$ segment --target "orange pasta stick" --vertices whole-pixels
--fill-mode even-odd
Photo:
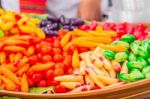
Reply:
[[[24,44],[27,44],[28,42],[21,40],[13,38],[9,38],[11,39],[5,39],[7,40],[3,41],[4,44],[9,45]]]
[[[3,64],[6,60],[6,54],[3,52],[1,52],[0,55],[0,63]]]
[[[18,78],[13,72],[8,69],[4,67],[2,67],[2,73],[8,78],[12,80],[15,84],[20,85],[20,82]]]
[[[12,29],[15,23],[16,22],[9,22],[5,24],[0,28],[4,31],[6,31]]]
[[[39,24],[40,22],[41,21],[37,18],[29,18],[30,21],[35,24]]]
[[[29,70],[29,64],[25,64],[24,66],[17,71],[18,76],[22,76],[22,74]]]
[[[48,62],[50,63],[41,64],[37,64],[32,66],[31,69],[34,71],[43,71],[48,69],[54,66],[54,63],[52,62]]]
[[[83,36],[86,37],[84,36],[89,37],[93,36],[93,35],[87,32],[77,29],[76,29],[72,32],[74,33],[78,36]]]
[[[15,56],[15,54],[13,53],[9,55],[9,59],[11,63],[14,62]]]
[[[21,53],[17,53],[14,58],[15,62],[16,61],[20,60],[23,56]]]
[[[16,27],[17,28],[12,28],[10,31],[10,33],[14,35],[14,34],[18,34],[19,33],[19,29]]]
[[[6,46],[5,45],[4,50],[14,52],[21,52],[25,51],[25,48],[24,47],[16,46]]]
[[[6,88],[6,84],[4,83],[3,82],[0,86],[3,90],[4,89]]]
[[[0,66],[0,75],[2,75],[2,68]],[[2,79],[0,77],[0,87],[2,84]]]
[[[0,77],[0,88],[2,85],[2,79]]]
[[[83,76],[79,75],[61,75],[63,76],[58,76],[54,78],[54,80],[64,82],[81,82],[83,80]]]
[[[75,39],[72,41],[73,45],[81,47],[89,47],[87,48],[95,47],[99,45],[99,43],[91,41],[83,40],[75,40]]]
[[[65,51],[68,51],[69,48],[72,44],[72,42],[69,42],[68,44],[63,47],[64,52]]]
[[[85,41],[85,40],[99,43],[111,43],[112,41],[112,39],[108,37],[80,37],[76,38],[72,41],[76,40],[74,41]]]
[[[68,33],[64,35],[60,42],[61,46],[63,46],[67,45],[71,37],[72,33],[73,32],[68,32]]]
[[[77,50],[75,50],[73,54],[72,61],[72,65],[74,68],[78,68],[80,63],[79,55]]]
[[[28,21],[29,19],[29,18],[25,16],[23,17],[19,20],[17,21],[17,25],[21,26],[22,24],[23,26],[23,23]]]
[[[26,57],[24,57],[24,58],[20,60],[13,63],[14,67],[16,67],[16,70],[20,69],[22,67],[27,63],[29,59]]]
[[[16,70],[16,67],[13,66],[13,64],[2,64],[1,66],[6,68],[13,72],[17,71]]]
[[[102,32],[93,31],[89,31],[89,33],[96,37],[111,37],[109,34]]]
[[[39,28],[36,28],[35,35],[40,38],[42,38],[42,39],[46,37],[45,33]]]
[[[36,29],[32,27],[28,26],[23,26],[22,24],[19,28],[21,31],[27,34],[34,35],[36,33]]]
[[[29,87],[26,75],[24,73],[21,79],[21,91],[24,92],[28,92],[29,91]]]
[[[0,76],[2,73],[2,66],[0,66]]]
[[[27,56],[29,56],[33,55],[35,50],[33,46],[30,46],[27,50],[27,54],[26,52]]]
[[[121,52],[126,51],[126,47],[121,45],[109,45],[99,44],[98,46],[101,48],[108,50],[111,50],[117,52]]]
[[[121,45],[117,44],[119,45],[114,45],[116,53],[117,52],[121,52],[126,51],[127,48],[125,46]]]
[[[13,82],[9,79],[5,77],[0,75],[0,77],[6,85],[6,89],[10,91],[14,91],[16,88],[16,86],[14,82]]]
[[[96,32],[102,32],[103,30],[103,28],[99,26],[96,27]]]
[[[105,31],[101,28],[103,27],[97,27],[96,30],[96,32],[102,33],[101,32],[108,34],[112,37],[116,37],[117,35],[117,33],[113,31],[109,30],[110,31]]]
[[[36,37],[29,35],[31,36],[27,35],[22,35],[24,36],[17,36],[14,38],[18,40],[29,41],[31,39],[36,39],[34,38],[42,39],[37,37]]]
[[[36,25],[32,22],[31,21],[27,21],[26,24],[28,26],[30,26],[36,28]]]

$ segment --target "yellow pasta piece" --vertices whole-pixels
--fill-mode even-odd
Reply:
[[[102,81],[101,83],[96,76],[98,76],[96,74],[92,69],[88,68],[87,71],[88,73],[89,71],[89,76],[93,82],[101,88],[105,87],[105,85]]]
[[[86,84],[91,86],[92,87],[95,85],[91,78],[90,79],[89,75],[85,75],[85,82]]]
[[[79,75],[64,75],[62,76],[58,76],[54,78],[54,80],[64,82],[79,82],[83,80],[83,76]]]
[[[64,86],[66,88],[70,89],[74,89],[79,86],[81,86],[81,83],[79,82],[60,82],[60,85]]]
[[[2,67],[2,73],[8,78],[12,80],[15,84],[20,85],[20,82],[17,76],[12,72],[8,69],[4,67]]]
[[[120,72],[121,73],[127,73],[128,75],[128,68],[126,64],[127,64],[127,61],[125,61],[122,66],[122,68]]]
[[[106,84],[114,84],[118,82],[118,80],[110,77],[108,77],[101,75],[97,75],[97,77],[98,79]]]
[[[84,61],[80,61],[79,72],[81,75],[85,75],[86,65]]]

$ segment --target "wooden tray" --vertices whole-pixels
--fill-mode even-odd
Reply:
[[[144,79],[146,80],[142,80],[135,82],[129,83],[119,86],[112,88],[102,89],[91,91],[79,93],[75,93],[71,94],[67,93],[59,94],[32,94],[28,93],[16,92],[0,90],[0,96],[5,96],[3,95],[9,96],[13,96],[23,98],[34,99],[32,98],[41,99],[61,99],[59,98],[68,99],[101,99],[99,98],[108,99],[127,98],[125,99],[130,98],[128,99],[132,98],[141,99],[150,97],[150,79]]]
[[[59,98],[66,99],[101,99],[116,99],[120,98],[129,99],[146,99],[150,98],[150,78],[148,79],[146,79],[130,83],[129,83],[119,86],[111,88],[108,88],[96,90],[86,92],[78,93],[68,94],[70,93],[56,94],[32,94],[28,93],[16,92],[10,91],[0,90],[0,96],[10,96],[23,98],[32,99],[61,99]],[[146,26],[149,27],[150,27],[150,25],[149,23],[145,23]],[[100,22],[97,24],[101,25],[105,24]]]

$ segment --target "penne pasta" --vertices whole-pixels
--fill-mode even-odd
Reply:
[[[96,67],[101,68],[103,67],[103,63],[97,56],[92,54],[91,56],[91,60],[92,62]]]
[[[92,68],[94,71],[95,72],[97,73],[95,74],[106,75],[102,72],[104,71],[102,71],[96,67],[96,66],[91,63],[90,57],[89,53],[86,53],[85,57],[86,55],[86,60],[85,60],[87,67]]]
[[[61,76],[58,76],[54,78],[54,80],[64,82],[78,82],[82,81],[83,77],[84,76],[78,75],[65,75]]]
[[[77,93],[85,91],[89,91],[90,90],[90,86],[89,85],[85,85],[85,86],[78,87],[71,91],[70,93]]]
[[[66,88],[71,89],[75,89],[77,87],[83,85],[79,82],[60,82],[60,85],[64,86]]]
[[[94,83],[101,88],[105,87],[105,85],[102,81],[101,83],[96,76],[98,76],[96,74],[92,69],[88,68],[87,71],[89,72],[89,76]]]
[[[80,75],[85,75],[86,71],[85,73],[86,67],[86,65],[84,61],[80,61],[79,72]]]
[[[128,75],[128,68],[126,64],[127,64],[127,61],[124,61],[122,67],[121,71],[119,72],[122,73],[127,73]]]
[[[108,85],[114,84],[118,82],[118,80],[114,78],[108,77],[101,75],[97,75],[97,77],[100,81],[105,83],[106,84],[110,84]]]
[[[95,85],[91,78],[90,79],[89,75],[85,75],[85,82],[86,84],[91,86],[92,87]]]

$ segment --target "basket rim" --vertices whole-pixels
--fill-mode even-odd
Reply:
[[[135,88],[143,85],[150,84],[150,78],[148,78],[146,79],[134,82],[124,84],[120,86],[116,86],[111,88],[107,88],[95,90],[85,92],[77,93],[70,93],[72,94],[68,93],[52,94],[37,94],[29,93],[17,92],[2,90],[0,90],[0,95],[8,95],[12,96],[25,97],[36,97],[51,98],[61,98],[59,97],[64,98],[79,97],[89,96],[93,95],[91,96],[106,94],[113,92],[120,91],[126,89]]]

